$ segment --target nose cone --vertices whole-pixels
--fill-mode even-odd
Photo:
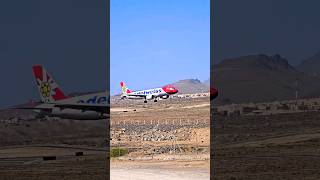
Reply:
[[[210,100],[211,100],[215,99],[218,95],[218,90],[215,88],[210,88]]]
[[[178,92],[178,90],[174,87],[170,85],[166,85],[168,86],[164,86],[162,89],[168,94],[174,94]]]

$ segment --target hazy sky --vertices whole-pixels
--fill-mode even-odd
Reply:
[[[43,64],[54,77],[58,83],[66,93],[100,90],[105,89],[107,84],[106,50],[106,2],[102,0],[93,1],[85,0],[32,0],[22,1],[0,0],[0,78],[1,84],[0,107],[22,103],[27,101],[32,98],[39,99],[38,93],[32,74],[31,68],[33,64]]]
[[[125,81],[129,87],[134,90],[157,87],[183,79],[193,78],[197,78],[203,81],[208,79],[210,75],[209,69],[210,61],[210,0],[115,0],[111,0],[111,22],[110,26],[111,30],[111,54],[110,58],[111,74],[111,94],[120,93],[119,81]]]
[[[21,103],[33,98],[38,98],[38,94],[31,71],[32,64],[44,64],[65,92],[104,90],[107,86],[108,74],[106,47],[106,2],[102,0],[97,1],[79,0],[37,0],[19,1],[1,0],[0,5],[0,76],[1,86],[0,107]],[[209,0],[111,0],[111,94],[120,92],[119,81],[125,81],[131,89],[149,88],[162,85],[186,78],[197,78],[203,81],[209,77],[209,4]],[[287,58],[291,63],[296,64],[320,50],[320,10],[320,1],[316,0],[300,1],[280,0],[214,0],[214,50],[213,55],[215,62],[224,58],[250,54],[266,53],[271,55],[277,53]]]
[[[213,20],[214,24],[214,60],[217,62],[224,58],[233,57],[251,54],[266,53],[270,55],[277,53],[287,58],[293,64],[298,64],[301,60],[311,56],[320,50],[320,13],[319,9],[320,5],[320,1],[316,0],[301,1],[283,0],[214,0],[214,16]]]

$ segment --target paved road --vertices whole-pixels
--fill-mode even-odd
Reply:
[[[151,180],[149,179],[156,180],[208,180],[210,179],[210,175],[208,171],[209,170],[198,170],[200,169],[190,170],[190,169],[183,171],[185,170],[172,171],[174,170],[153,169],[142,169],[116,168],[111,168],[111,180],[125,180],[123,179],[130,180]]]

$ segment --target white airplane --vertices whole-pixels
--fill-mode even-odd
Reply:
[[[48,73],[41,65],[34,65],[33,68],[33,73],[35,77],[37,86],[38,87],[41,99],[41,103],[36,104],[34,107],[16,107],[16,109],[31,109],[38,113],[43,117],[56,117],[68,119],[83,120],[93,120],[104,119],[108,117],[110,113],[109,112],[110,99],[107,92],[93,93],[80,96],[72,97],[66,96],[58,85],[54,80]]]
[[[169,98],[169,96],[178,92],[178,90],[174,87],[171,85],[167,85],[161,88],[157,88],[144,90],[136,91],[132,91],[126,87],[125,83],[124,82],[120,82],[120,85],[122,89],[121,99],[144,99],[144,103],[147,103],[147,100],[152,100],[153,98],[156,103],[158,98],[165,99]]]

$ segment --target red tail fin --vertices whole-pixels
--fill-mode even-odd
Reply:
[[[33,73],[35,77],[37,86],[39,90],[40,95],[43,102],[53,102],[59,100],[66,99],[67,97],[60,88],[54,80],[41,65],[36,65],[34,66],[33,67]]]
[[[120,82],[120,85],[122,90],[122,94],[125,94],[133,92],[134,91],[132,91],[126,87],[126,86],[124,82]]]

